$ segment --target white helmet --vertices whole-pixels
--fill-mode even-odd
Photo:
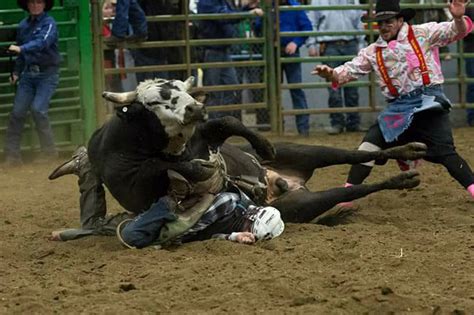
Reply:
[[[257,240],[268,240],[277,237],[283,233],[284,229],[284,223],[281,218],[280,212],[276,208],[268,206],[269,207],[259,207],[256,214],[253,217],[253,223],[251,227],[251,232],[256,236]]]

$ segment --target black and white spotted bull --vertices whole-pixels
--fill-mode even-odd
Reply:
[[[419,185],[418,173],[414,172],[403,173],[376,184],[359,185],[345,188],[336,188],[319,192],[312,192],[306,186],[307,181],[312,177],[315,169],[338,164],[358,164],[375,160],[380,163],[389,159],[397,159],[410,160],[421,158],[426,154],[426,145],[419,143],[413,143],[377,152],[354,150],[346,150],[322,146],[302,145],[290,143],[276,143],[273,147],[261,136],[249,130],[238,120],[232,117],[223,118],[197,123],[193,135],[187,142],[184,150],[174,157],[171,163],[164,157],[160,155],[161,160],[155,159],[153,164],[176,169],[174,162],[194,161],[194,159],[208,159],[210,150],[220,152],[225,162],[227,173],[232,180],[243,182],[247,179],[258,179],[254,184],[260,189],[248,191],[253,199],[267,205],[272,205],[281,211],[283,219],[288,222],[308,222],[322,214],[339,203],[353,200],[384,189],[396,189],[411,188]],[[233,135],[241,136],[247,139],[254,149],[250,148],[240,148],[236,146],[224,143],[226,139]],[[201,169],[190,169],[185,170],[186,174],[179,172],[192,181],[203,179],[205,172]],[[141,200],[147,200],[146,194],[142,192],[134,195]],[[153,165],[146,163],[144,167],[153,169]],[[263,195],[252,195],[252,192],[263,192]],[[166,192],[162,191],[159,195],[161,196]]]
[[[93,172],[103,183],[122,206],[128,211],[139,213],[145,210],[160,197],[166,195],[169,182],[166,170],[174,170],[192,181],[201,181],[210,176],[210,170],[200,162],[193,160],[196,148],[204,148],[205,159],[209,156],[209,148],[218,148],[229,136],[243,136],[264,159],[271,159],[274,155],[274,149],[268,140],[244,127],[241,122],[233,118],[207,121],[207,113],[202,101],[203,93],[189,93],[194,80],[191,76],[187,81],[158,79],[141,82],[135,91],[123,93],[104,92],[103,96],[110,101],[116,103],[117,113],[91,136],[88,147],[88,153]]]
[[[227,117],[206,121],[206,113],[199,94],[187,94],[192,84],[192,78],[184,82],[160,80],[146,81],[140,84],[136,91],[125,93],[104,93],[104,97],[117,103],[117,114],[93,135],[89,143],[89,158],[93,173],[100,181],[80,177],[81,197],[81,209],[92,206],[92,212],[101,216],[105,215],[102,182],[126,210],[137,213],[144,211],[159,198],[167,194],[169,185],[168,170],[174,170],[191,181],[203,181],[213,174],[198,159],[206,160],[212,151],[219,151],[224,159],[227,173],[232,180],[241,181],[242,177],[255,178],[264,185],[257,190],[250,189],[251,197],[258,200],[262,195],[251,195],[255,191],[263,192],[261,203],[273,205],[281,211],[283,219],[289,222],[307,222],[323,213],[338,203],[353,200],[384,189],[395,189],[410,188],[419,184],[417,173],[409,172],[401,174],[380,183],[333,189],[320,192],[311,192],[305,184],[313,175],[314,169],[337,164],[356,164],[375,160],[398,159],[411,160],[423,157],[426,152],[426,146],[417,143],[375,152],[347,150],[318,146],[278,143],[274,145],[260,135],[249,130],[238,120],[233,117]],[[248,140],[253,149],[243,150],[236,146],[224,143],[229,136],[240,136]]]

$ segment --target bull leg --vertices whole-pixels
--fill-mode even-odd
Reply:
[[[280,210],[282,218],[285,222],[302,223],[308,223],[331,208],[342,202],[348,202],[368,195],[375,192],[388,189],[403,189],[412,188],[418,186],[420,182],[417,171],[408,171],[400,174],[382,182],[373,184],[363,184],[345,188],[336,188],[325,191],[317,192],[312,192],[305,190],[298,190],[290,192],[274,201],[271,205]]]
[[[397,159],[412,160],[421,158],[425,156],[427,147],[423,144],[414,142],[402,146],[390,148],[385,150],[374,151],[352,150],[341,149],[322,146],[316,146],[287,143],[279,143],[275,144],[276,152],[276,156],[274,160],[262,164],[269,166],[278,170],[294,170],[302,173],[304,178],[308,179],[316,168],[320,168],[332,165],[347,164],[358,164],[377,160],[382,161],[388,159]]]
[[[220,147],[230,136],[239,136],[245,138],[251,145],[260,157],[265,160],[272,160],[276,154],[273,146],[268,139],[244,126],[241,121],[234,117],[227,116],[217,119],[208,120],[203,128],[203,136],[207,139],[209,144],[214,147]]]

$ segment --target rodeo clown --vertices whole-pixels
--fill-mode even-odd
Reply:
[[[376,42],[361,50],[355,58],[334,69],[325,65],[317,65],[312,73],[331,81],[335,87],[357,79],[363,75],[374,71],[379,85],[389,105],[378,115],[377,123],[370,127],[358,150],[376,151],[403,144],[413,141],[422,142],[428,146],[427,155],[424,159],[433,163],[442,164],[453,178],[457,180],[474,197],[474,175],[468,164],[455,150],[449,116],[451,104],[444,93],[442,85],[444,81],[439,56],[439,48],[461,39],[472,31],[472,20],[464,14],[468,3],[463,0],[452,0],[448,5],[453,21],[438,23],[432,22],[413,26],[406,23],[416,15],[413,9],[400,10],[399,1],[389,0],[380,0],[376,3],[375,14],[367,17],[364,22],[378,22],[380,35]],[[369,175],[375,163],[371,162],[352,166],[345,186],[361,184]]]

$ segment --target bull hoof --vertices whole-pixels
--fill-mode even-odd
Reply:
[[[422,158],[426,155],[427,150],[427,146],[423,143],[417,142],[412,142],[405,145],[391,148],[386,150],[387,157],[392,159],[407,160],[416,160]]]
[[[419,178],[419,172],[415,170],[409,170],[411,171],[404,172],[388,180],[387,181],[387,188],[390,189],[408,189],[416,187],[420,184],[421,180]]]

